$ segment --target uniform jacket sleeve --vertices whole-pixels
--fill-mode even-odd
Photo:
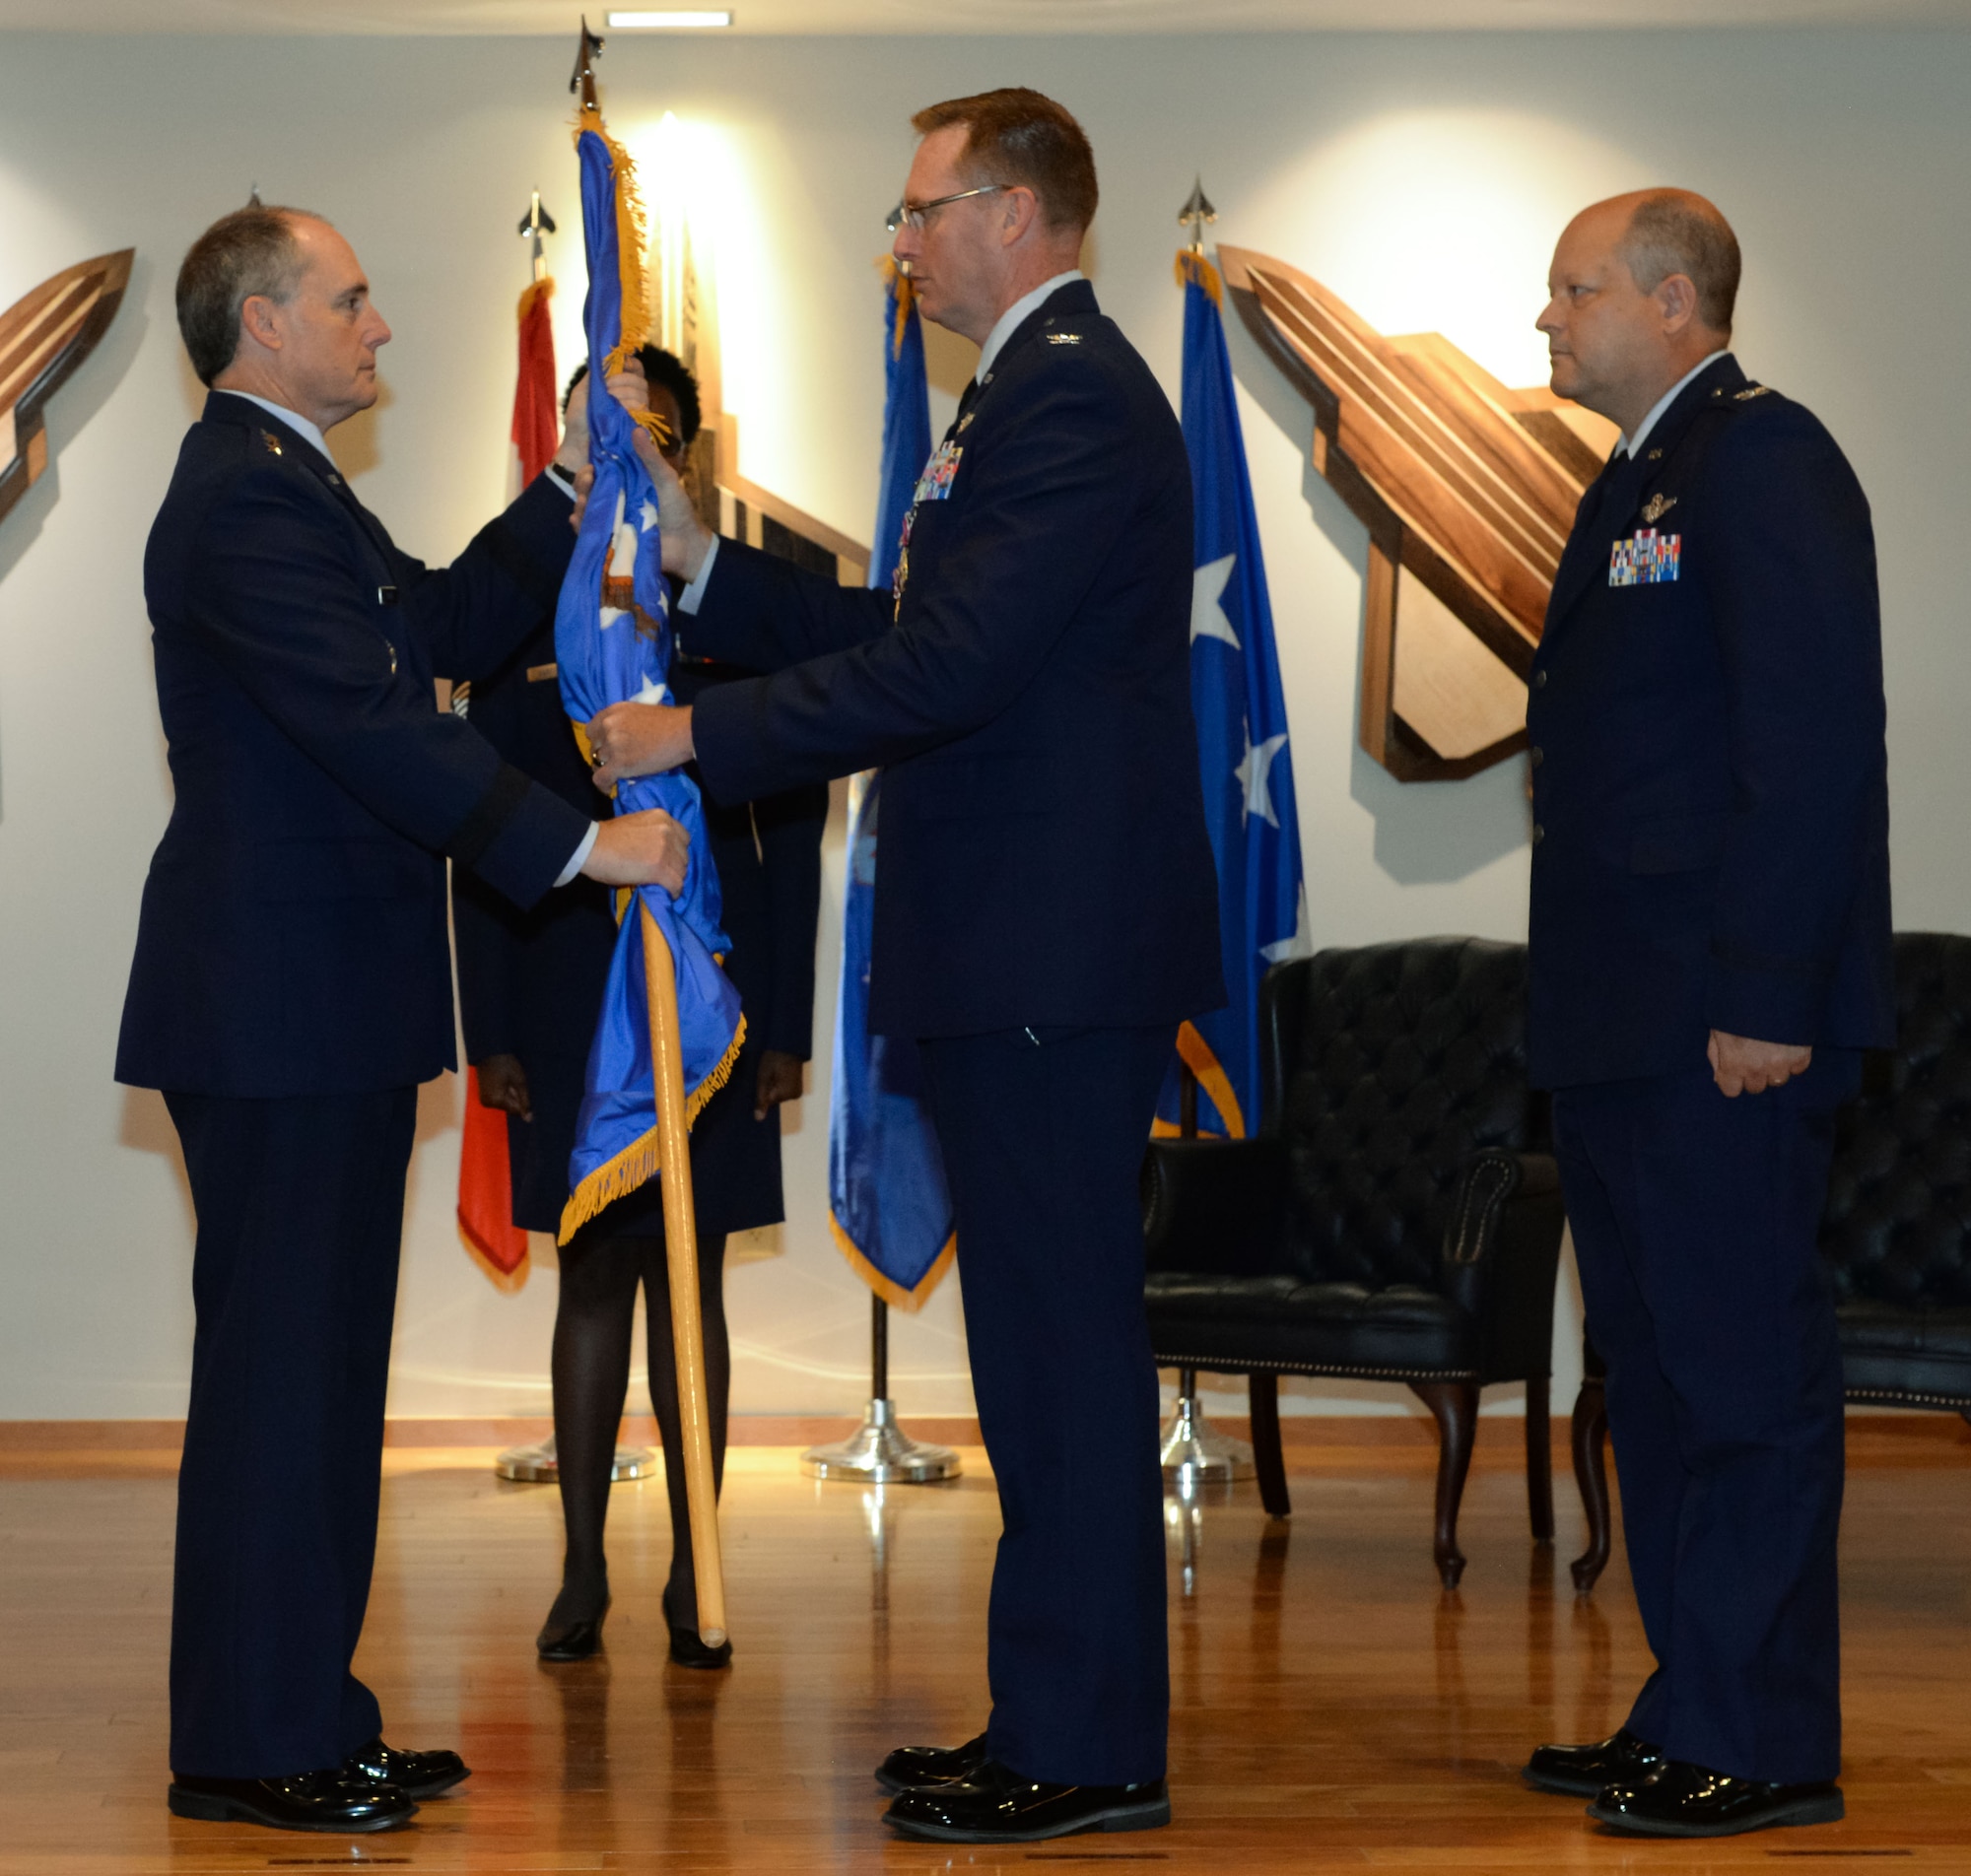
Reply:
[[[504,512],[486,525],[450,567],[435,570],[403,556],[406,574],[402,599],[411,627],[425,636],[437,675],[464,681],[488,676],[557,606],[562,579],[576,545],[568,497],[546,475],[538,476]]]
[[[1809,1043],[1815,1040],[1869,843],[1885,811],[1884,711],[1875,559],[1868,502],[1838,447],[1808,412],[1785,405],[1741,419],[1711,452],[1701,511],[1721,518],[1699,564],[1715,619],[1726,687],[1733,806],[1727,831],[1707,982],[1707,1021],[1716,1029],[1768,1041]]]
[[[762,679],[730,684],[701,702],[693,716],[699,767],[720,799],[743,799],[905,759],[962,736],[998,716],[1036,675],[1105,570],[1140,499],[1135,477],[1117,468],[1132,461],[1133,429],[1128,401],[1093,348],[1054,354],[1020,383],[1001,382],[997,396],[1019,399],[1007,416],[983,407],[938,532],[934,562],[908,584],[898,621],[890,630]],[[721,563],[707,589],[710,601],[728,570]],[[783,640],[810,634],[786,625]]]
[[[772,939],[772,984],[762,1045],[806,1060],[811,1058],[816,941],[821,893],[821,844],[830,802],[826,785],[816,784],[757,800],[752,809],[763,860]]]
[[[717,545],[717,557],[698,612],[676,616],[680,642],[691,654],[767,673],[864,641],[884,632],[891,623],[894,605],[888,592],[843,586],[781,558],[723,537]]]
[[[429,681],[395,651],[381,616],[391,608],[374,606],[339,529],[318,505],[331,499],[297,476],[263,468],[238,477],[201,522],[201,588],[186,609],[191,636],[289,738],[386,826],[472,870],[516,904],[530,904],[548,890],[586,832],[586,818],[508,765],[462,719],[436,710]],[[455,615],[475,601],[501,609],[476,573],[456,581],[440,574],[433,601],[417,602],[442,643],[470,631]],[[540,614],[532,602],[509,636],[515,639]],[[522,605],[519,590],[509,586],[514,612]]]

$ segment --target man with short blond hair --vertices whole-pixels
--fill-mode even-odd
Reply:
[[[988,1607],[989,1726],[964,1747],[899,1749],[878,1770],[897,1829],[940,1842],[1010,1842],[1163,1824],[1169,1688],[1155,1372],[1146,1320],[1138,1172],[1179,1021],[1223,1001],[1215,893],[1188,689],[1192,498],[1188,460],[1171,403],[1076,268],[1097,186],[1085,137],[1061,106],[1032,91],[1005,90],[936,105],[914,120],[922,133],[894,229],[924,315],[983,347],[958,416],[919,481],[892,593],[845,589],[707,533],[659,461],[665,567],[692,582],[681,604],[683,644],[776,676],[724,686],[686,709],[614,705],[591,726],[603,780],[666,768],[693,752],[714,795],[731,801],[882,764],[885,773],[870,988],[871,1028],[916,1039],[953,1201],[974,1392],[1005,1517]]]
[[[1583,501],[1556,576],[1533,673],[1528,722],[1533,782],[1529,1069],[1553,1095],[1553,1128],[1592,1339],[1603,1359],[1632,1579],[1657,1667],[1618,1732],[1593,1745],[1540,1747],[1525,1771],[1535,1787],[1594,1798],[1591,1816],[1626,1833],[1704,1838],[1842,1816],[1836,1550],[1843,1478],[1843,1381],[1830,1286],[1815,1251],[1837,1106],[1857,1088],[1861,1050],[1893,1042],[1884,704],[1874,557],[1868,501],[1832,436],[1805,409],[1742,373],[1728,348],[1740,264],[1735,236],[1714,205],[1690,192],[1659,188],[1588,208],[1561,234],[1544,313],[1554,389],[1617,423],[1622,440]]]

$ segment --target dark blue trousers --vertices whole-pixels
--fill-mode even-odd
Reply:
[[[1859,1085],[1859,1055],[1830,1050],[1785,1087],[1728,1101],[1702,1071],[1560,1090],[1553,1097],[1555,1139],[1592,1339],[1607,1364],[1607,1403],[1632,1578],[1656,1666],[1626,1724],[1671,1758],[1745,1778],[1792,1783],[1835,1778],[1840,1765],[1839,1651],[1836,1546],[1844,1481],[1843,1376],[1830,1285],[1814,1246],[1827,1187],[1835,1107]]]
[[[1018,1030],[922,1042],[924,1080],[953,1202],[971,1369],[980,1421],[1001,1501],[1002,1523],[988,1606],[989,1752],[1026,1778],[1096,1785],[1144,1781],[1164,1776],[1169,1705],[1166,1590],[1156,1374],[1146,1320],[1139,1174],[1174,1030]]]
[[[271,1777],[332,1767],[382,1730],[376,1699],[349,1670],[366,1612],[375,1546],[385,1392],[416,1090],[408,1088],[372,1094],[265,1100],[167,1095],[183,1149],[198,1223],[193,1277],[196,1322],[191,1392],[179,1481],[170,1665],[170,1767],[185,1776]]]

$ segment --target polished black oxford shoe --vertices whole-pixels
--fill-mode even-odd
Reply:
[[[958,1747],[949,1749],[923,1746],[901,1747],[888,1755],[874,1775],[879,1785],[894,1794],[924,1790],[936,1791],[974,1778],[987,1760],[986,1737],[984,1733]]]
[[[1665,1764],[1663,1754],[1624,1727],[1600,1742],[1577,1746],[1543,1745],[1535,1750],[1522,1773],[1526,1782],[1537,1789],[1558,1794],[1596,1797],[1611,1784],[1639,1782]]]
[[[1835,1782],[1781,1784],[1740,1779],[1681,1762],[1665,1761],[1658,1771],[1640,1781],[1612,1783],[1589,1808],[1588,1815],[1619,1832],[1665,1837],[1706,1838],[1727,1836],[1779,1827],[1805,1826],[1839,1821],[1846,1815],[1843,1794]]]
[[[1164,1779],[1124,1785],[1073,1785],[1028,1780],[994,1761],[986,1760],[971,1781],[900,1794],[885,1813],[885,1821],[907,1837],[952,1842],[1023,1842],[1087,1832],[1124,1832],[1158,1828],[1171,1822],[1171,1811]]]
[[[280,1777],[238,1779],[175,1776],[167,1795],[171,1814],[210,1822],[242,1821],[282,1830],[335,1834],[363,1834],[394,1830],[409,1823],[419,1806],[398,1787],[349,1776],[339,1769]]]
[[[472,1776],[459,1755],[450,1751],[408,1751],[391,1748],[379,1736],[344,1761],[341,1771],[345,1778],[395,1787],[410,1798],[419,1800],[441,1796]]]

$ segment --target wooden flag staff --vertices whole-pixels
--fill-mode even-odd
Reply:
[[[728,1640],[707,1389],[697,1261],[697,1239],[674,960],[654,917],[640,906],[649,1008],[660,1159],[660,1181],[685,1478],[697,1600],[697,1628],[703,1644],[714,1650]]]

